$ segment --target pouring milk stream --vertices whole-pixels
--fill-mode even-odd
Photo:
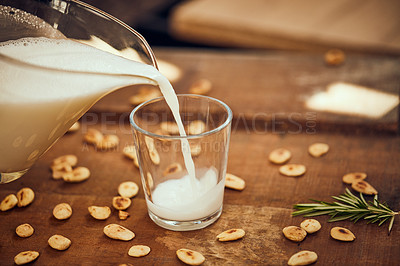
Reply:
[[[129,60],[68,39],[49,39],[41,37],[37,38],[26,38],[0,43],[0,53],[24,62],[44,67],[66,70],[64,75],[61,70],[54,80],[40,79],[40,70],[32,68],[32,73],[20,77],[18,70],[12,67],[2,67],[2,72],[0,84],[0,121],[9,129],[0,131],[0,137],[5,144],[1,152],[0,171],[18,171],[22,164],[28,169],[33,163],[35,158],[45,152],[43,143],[53,142],[60,135],[58,131],[64,132],[100,98],[109,92],[126,85],[147,83],[158,84],[165,99],[172,112],[181,136],[187,136],[179,113],[179,105],[177,97],[168,79],[159,72],[152,66]],[[181,145],[188,176],[174,182],[181,182],[186,184],[189,177],[190,188],[186,187],[186,191],[176,191],[176,193],[184,193],[183,197],[188,197],[187,189],[191,189],[191,197],[195,200],[207,192],[213,186],[207,185],[200,185],[195,175],[195,169],[187,139],[181,138]],[[77,71],[91,73],[103,73],[76,76],[77,81],[71,78],[67,71]],[[216,174],[206,177],[208,183],[215,185],[217,181]],[[159,195],[153,197],[164,199],[161,185]],[[180,184],[169,185],[163,186],[167,189]]]

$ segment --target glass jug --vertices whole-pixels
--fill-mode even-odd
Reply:
[[[6,183],[16,179],[26,173],[39,157],[44,153],[96,102],[102,97],[117,88],[132,84],[154,84],[153,80],[137,74],[104,73],[82,71],[78,69],[63,69],[60,61],[60,67],[49,67],[36,64],[34,60],[26,62],[0,50],[0,183]],[[119,20],[106,13],[87,4],[76,0],[0,0],[0,46],[6,42],[23,38],[45,38],[61,40],[74,40],[123,57],[157,68],[155,57],[151,49],[143,37],[134,30]],[[82,96],[89,89],[90,93]],[[70,87],[75,89],[70,92]]]

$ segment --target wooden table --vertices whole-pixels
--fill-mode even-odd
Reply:
[[[331,201],[330,196],[342,194],[347,186],[340,179],[347,172],[363,171],[368,174],[367,180],[379,191],[380,198],[396,211],[400,210],[400,189],[399,166],[400,140],[397,134],[398,122],[398,108],[379,120],[335,115],[306,110],[300,103],[305,94],[338,79],[370,86],[394,93],[399,92],[400,63],[397,58],[350,55],[343,66],[334,68],[325,66],[320,54],[262,53],[249,53],[206,51],[190,51],[157,49],[157,56],[181,67],[184,75],[175,85],[177,92],[186,92],[188,87],[195,79],[206,77],[213,82],[214,87],[210,95],[223,100],[231,106],[235,116],[233,123],[228,166],[228,171],[245,179],[247,187],[242,191],[225,190],[223,214],[216,223],[202,230],[187,232],[174,232],[157,227],[148,217],[143,190],[133,199],[133,204],[128,210],[131,216],[126,221],[120,221],[116,211],[105,221],[93,220],[86,208],[92,205],[111,205],[111,198],[117,195],[117,187],[123,181],[132,180],[140,184],[139,170],[122,154],[122,147],[133,142],[130,128],[126,118],[131,108],[125,97],[137,88],[124,89],[108,96],[96,105],[83,117],[81,130],[64,136],[39,160],[27,174],[17,181],[0,186],[0,199],[25,187],[33,188],[37,196],[30,206],[0,213],[0,265],[12,265],[15,254],[25,250],[36,250],[41,253],[35,265],[117,265],[121,263],[144,265],[182,265],[175,255],[176,250],[183,247],[199,251],[206,257],[205,265],[242,265],[247,264],[270,265],[285,265],[291,255],[301,250],[311,250],[318,253],[318,265],[398,265],[400,257],[400,231],[399,218],[395,221],[391,236],[387,235],[387,226],[367,225],[364,220],[354,224],[348,221],[328,223],[325,216],[318,217],[323,229],[297,244],[283,237],[282,230],[287,225],[299,225],[303,217],[291,217],[293,204],[307,202],[309,198]],[[91,170],[92,176],[84,183],[70,184],[52,179],[49,167],[53,159],[64,154],[76,154],[79,159],[78,164]],[[285,177],[278,173],[278,167],[268,162],[268,153],[277,147],[284,147],[293,152],[291,162],[305,164],[308,170],[305,175],[297,178]],[[96,128],[108,134],[117,134],[121,139],[117,150],[100,152],[84,143],[82,137],[88,128]],[[103,227],[110,223],[118,223],[134,231],[136,236],[132,241],[124,242],[110,239],[103,234]],[[216,241],[216,234],[231,228],[243,228],[247,233],[242,240],[225,243]],[[351,230],[357,237],[354,242],[347,243],[334,240],[328,235],[333,226],[342,226]],[[72,246],[66,251],[52,250],[46,240],[54,234],[60,234],[72,239]],[[66,221],[58,221],[52,215],[53,206],[62,202],[68,202],[73,208],[73,216]],[[313,158],[307,152],[308,146],[315,142],[324,142],[330,145],[330,152],[321,158]],[[128,257],[127,251],[134,244],[149,245],[152,250],[148,256],[141,258]],[[36,230],[31,237],[24,239],[15,235],[15,228],[21,223],[30,223]]]

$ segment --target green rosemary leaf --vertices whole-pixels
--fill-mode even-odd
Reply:
[[[350,198],[358,202],[361,200],[353,194],[351,192],[347,187],[345,191],[347,192],[344,194],[344,195],[348,197],[349,198]]]
[[[379,217],[375,217],[377,218],[372,219],[366,223],[377,223],[375,222],[379,221]]]
[[[388,212],[392,212],[392,210],[390,209],[384,204],[378,202],[378,206],[388,211]]]
[[[313,208],[315,210],[333,210],[340,209],[340,207],[334,206],[321,206]],[[345,209],[344,207],[343,209]]]
[[[395,216],[392,216],[391,221],[390,219],[389,227],[388,232],[389,230],[388,234],[390,234],[391,231],[393,226]]]
[[[387,210],[381,209],[371,206],[369,206],[368,209],[374,213],[389,213],[393,212],[391,210],[388,212]]]
[[[321,204],[315,203],[305,203],[301,204],[296,204],[293,206],[298,207],[312,207],[321,206]]]
[[[368,213],[369,211],[370,210],[361,209],[357,208],[359,209],[346,209],[346,212],[351,212],[364,213]]]
[[[332,222],[344,220],[348,219],[354,216],[354,214],[347,214],[349,215],[345,215],[337,216],[328,220],[328,222]]]
[[[373,201],[373,205],[376,207],[380,206],[379,205],[378,200],[378,195],[377,193],[374,197]]]
[[[376,214],[372,214],[374,215],[370,215],[366,217],[363,218],[365,219],[369,219],[377,217],[376,216]]]
[[[389,219],[390,219],[391,216],[384,218],[379,222],[378,226],[380,226],[384,223]]]
[[[353,207],[342,203],[335,202],[333,203],[337,206],[340,206],[346,208],[351,208]]]
[[[323,205],[328,205],[329,206],[333,204],[328,202],[316,200],[314,199],[309,199],[312,201],[319,203]]]
[[[387,217],[391,217],[394,215],[390,214],[386,214],[382,215],[378,215],[377,218],[382,219]]]
[[[366,215],[368,214],[364,213],[361,213],[357,215],[350,219],[354,221],[354,223],[355,223]]]
[[[360,194],[360,198],[362,202],[366,207],[369,206],[367,202],[365,200],[361,192]]]
[[[332,196],[332,198],[333,198],[340,201],[345,202],[348,204],[349,204],[355,207],[358,207],[357,202],[354,201],[354,200],[341,196]]]
[[[324,215],[328,214],[332,212],[332,210],[329,210],[325,211],[318,211],[304,215],[304,217],[308,217],[317,216]]]
[[[339,214],[339,212],[333,212],[331,215],[330,213],[331,217],[332,218]]]
[[[299,210],[292,213],[292,216],[295,216],[302,215],[315,211],[312,209],[302,209],[304,210]]]

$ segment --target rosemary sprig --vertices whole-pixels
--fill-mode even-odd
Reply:
[[[321,215],[330,215],[331,217],[328,222],[340,221],[349,219],[355,223],[361,219],[368,220],[368,223],[378,223],[378,227],[388,221],[389,221],[388,233],[390,234],[394,222],[395,216],[400,214],[400,212],[395,212],[390,209],[386,203],[380,203],[376,194],[371,202],[367,202],[364,198],[362,194],[358,197],[351,193],[347,187],[344,194],[337,196],[332,196],[336,201],[332,203],[311,199],[314,203],[297,204],[292,207],[297,210],[292,213],[292,216],[302,215],[305,217],[309,217]]]

